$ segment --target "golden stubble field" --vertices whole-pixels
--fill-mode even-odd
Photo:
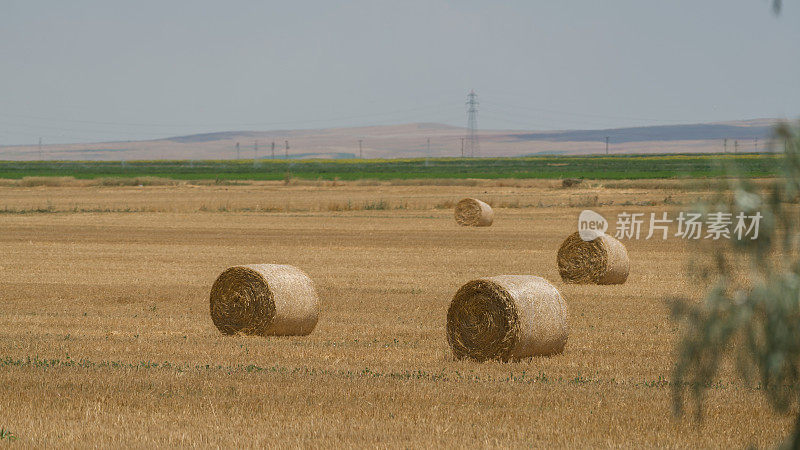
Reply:
[[[620,286],[578,286],[561,283],[554,260],[559,244],[576,226],[577,215],[587,205],[613,219],[618,212],[672,212],[709,193],[676,183],[648,182],[561,189],[554,182],[484,183],[471,186],[291,185],[120,187],[0,187],[0,393],[0,426],[17,435],[14,445],[37,447],[263,446],[376,447],[596,447],[619,446],[731,447],[776,445],[791,427],[792,418],[773,415],[758,391],[739,382],[727,367],[707,395],[702,424],[672,415],[670,379],[679,329],[669,318],[666,296],[702,296],[702,290],[683,275],[690,255],[680,241],[626,241],[633,266],[627,284]],[[453,361],[445,336],[445,312],[456,289],[473,278],[501,274],[536,274],[553,282],[569,304],[571,333],[564,355],[505,364]],[[298,266],[315,280],[322,306],[318,327],[309,337],[224,337],[213,326],[208,313],[208,294],[215,277],[228,266],[249,263],[283,263]],[[449,205],[467,195],[490,200],[497,206],[494,226],[480,229],[457,227]]]

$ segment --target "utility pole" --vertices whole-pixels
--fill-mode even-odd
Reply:
[[[738,153],[738,140],[735,140],[734,143],[734,153]]]
[[[609,153],[609,138],[607,135],[605,138],[605,152],[607,156]]]
[[[758,152],[758,138],[754,138],[754,151],[757,152]]]
[[[258,158],[258,141],[256,140],[255,139],[253,148],[254,152],[254,157],[253,166],[254,168],[257,167],[258,163],[257,164]]]
[[[275,157],[275,143],[276,142],[272,141],[271,146],[271,157],[274,161]]]
[[[42,138],[40,137],[39,136],[38,147],[40,159],[40,160],[44,160],[43,156],[42,145]]]
[[[466,138],[467,142],[467,146],[470,156],[474,157],[476,154],[480,154],[479,142],[477,132],[477,117],[478,105],[477,96],[472,89],[468,95],[468,99],[466,103],[468,107],[467,111],[468,115],[468,122],[467,126],[468,130],[468,134]]]
[[[288,159],[289,155],[289,144],[288,140],[285,140],[285,159]]]
[[[362,144],[363,140],[359,139],[358,141],[359,149],[359,158],[362,159],[363,159],[363,155]]]
[[[240,158],[240,146],[239,142],[236,142],[235,146],[236,152],[236,159],[239,160]]]
[[[724,153],[727,153],[727,143],[728,139],[726,137],[724,140],[723,147]]]
[[[424,166],[427,167],[429,166],[430,148],[430,138],[426,138],[427,148],[427,152],[425,155]]]
[[[464,146],[465,142],[465,138],[462,137],[461,140],[461,156],[463,159],[464,155],[464,151],[465,147]]]

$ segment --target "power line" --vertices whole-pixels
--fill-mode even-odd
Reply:
[[[488,106],[484,103],[481,112],[484,117],[488,117],[497,121],[523,125],[528,129],[564,129],[566,124],[583,128],[583,127],[590,126],[606,128],[611,128],[615,127],[614,122],[574,118],[570,119],[556,118],[549,114],[537,114],[533,116],[525,112],[506,110],[492,106]]]
[[[521,107],[482,101],[482,114],[486,116],[505,116],[498,119],[502,121],[514,122],[520,119],[526,119],[526,121],[521,123],[527,126],[541,129],[548,128],[554,129],[563,128],[565,124],[573,124],[584,127],[590,125],[608,128],[618,128],[619,120],[642,121],[639,119],[629,118],[609,117],[597,115],[587,115],[587,119],[578,114],[574,117],[564,116],[559,117],[556,113]],[[659,122],[665,125],[674,123],[671,121],[660,121],[644,119],[645,121]],[[507,120],[503,117],[512,117],[512,120]]]
[[[659,122],[676,122],[673,120],[669,120],[641,117],[631,117],[602,114],[598,114],[550,109],[528,106],[523,106],[507,103],[503,103],[504,106],[519,109],[523,109],[554,114],[559,114],[577,116],[602,118],[609,119],[632,120]],[[503,97],[512,98],[516,101],[526,94],[524,93],[513,93],[493,91],[489,94],[491,98]]]
[[[486,110],[482,110],[483,117],[491,119],[495,121],[517,125],[521,125],[525,128],[517,128],[515,129],[528,131],[533,130],[540,129],[550,129],[554,127],[547,127],[540,124],[535,124],[530,121],[524,120],[511,119],[498,115],[494,112]]]
[[[448,106],[455,106],[455,102],[447,102],[445,103],[433,104],[389,111],[347,116],[338,116],[308,120],[287,121],[277,122],[252,122],[218,123],[171,124],[159,123],[125,122],[102,121],[71,119],[31,115],[12,114],[0,112],[0,116],[16,118],[51,121],[55,122],[78,123],[96,125],[105,125],[135,127],[174,128],[208,127],[215,128],[219,128],[243,126],[266,126],[300,124],[328,122],[364,118],[369,118],[377,116],[387,116],[402,113],[433,109],[437,109]]]
[[[113,134],[134,133],[134,132],[127,130],[115,130],[81,127],[77,128],[73,126],[66,125],[63,127],[48,125],[25,123],[18,122],[0,121],[0,123],[6,127],[10,126],[17,127],[22,127],[32,129],[35,131],[45,130],[62,131],[60,132],[74,133],[78,132],[83,133],[98,133]],[[164,133],[156,133],[144,131],[136,131],[135,133],[141,135],[155,136],[164,136]],[[24,134],[35,135],[38,133],[27,133],[24,131],[15,130],[14,133],[19,134]]]
[[[564,111],[544,109],[531,107],[526,107],[509,104],[503,104],[502,107],[526,110],[551,114],[559,114],[580,117],[584,117],[605,119],[626,120],[657,122],[663,123],[664,122],[672,122],[668,120],[649,118],[605,115],[586,113],[580,113]],[[488,103],[489,106],[494,105],[493,103]]]

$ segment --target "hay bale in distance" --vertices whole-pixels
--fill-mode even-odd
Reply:
[[[252,335],[306,335],[312,332],[318,320],[318,297],[312,280],[298,268],[288,265],[258,264],[231,267],[222,272],[212,286],[210,297],[210,310],[213,323],[224,334],[229,335],[238,333]]]
[[[559,248],[557,256],[557,263],[562,280],[569,283],[590,284],[622,284],[627,280],[630,265],[629,258],[625,247],[619,240],[607,235],[602,235],[590,241],[584,241],[577,231],[568,237]]]
[[[546,280],[540,277],[528,275],[501,275],[471,281],[461,287],[454,296],[447,313],[447,339],[456,358],[469,358],[480,361],[491,360],[506,361],[561,353],[565,347],[569,331],[567,321],[567,307],[558,290]]]
[[[493,221],[493,209],[487,204],[479,200],[472,198],[465,198],[458,202],[455,208],[455,219],[458,224],[464,226],[475,226],[479,227],[492,225]]]

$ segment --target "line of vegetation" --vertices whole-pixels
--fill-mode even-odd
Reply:
[[[156,161],[0,161],[0,178],[19,179],[26,177],[74,177],[79,179],[155,177],[178,180],[208,180],[225,181],[248,180],[289,180],[293,178],[312,180],[344,180],[453,179],[546,179],[573,178],[614,180],[625,179],[680,178],[703,178],[728,176],[727,168],[734,160],[741,176],[750,177],[770,176],[776,172],[779,159],[776,154],[665,154],[661,155],[576,156],[551,156],[512,158],[430,158],[382,160],[378,159],[320,160],[254,160]]]
[[[406,381],[414,380],[440,382],[509,383],[555,385],[596,385],[600,384],[654,388],[669,388],[672,384],[664,375],[655,380],[629,381],[599,378],[596,374],[586,374],[578,372],[573,376],[551,376],[542,371],[530,372],[523,370],[516,372],[512,371],[498,376],[480,373],[470,370],[465,372],[444,369],[433,371],[418,369],[395,371],[383,371],[366,367],[362,369],[329,369],[309,367],[291,367],[278,365],[262,366],[255,364],[237,364],[233,365],[211,364],[195,364],[148,361],[129,362],[113,361],[93,361],[85,358],[74,359],[69,356],[63,358],[41,358],[37,356],[20,358],[5,356],[0,358],[0,368],[16,368],[50,370],[74,368],[96,370],[163,370],[177,372],[223,372],[227,374],[267,374],[301,376],[329,376],[350,379],[360,379],[367,378]],[[729,389],[742,388],[757,391],[761,386],[738,385],[728,381],[715,380],[704,383],[704,388],[713,389]]]

